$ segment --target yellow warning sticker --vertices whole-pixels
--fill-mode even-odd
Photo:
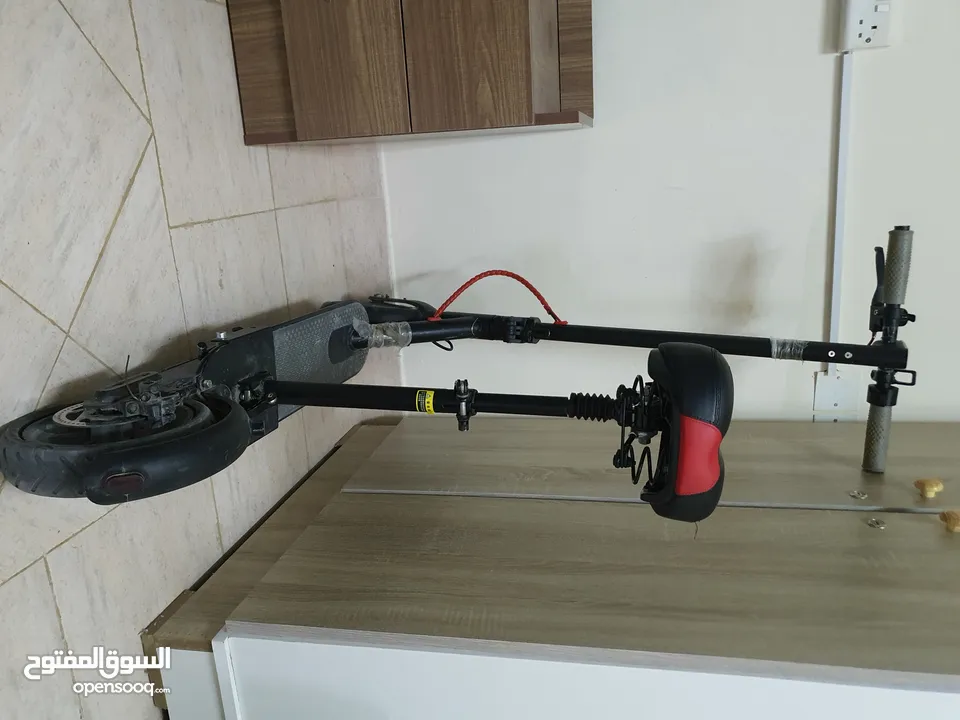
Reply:
[[[435,392],[431,390],[418,390],[416,396],[416,411],[422,413],[435,414],[434,407],[434,396]]]

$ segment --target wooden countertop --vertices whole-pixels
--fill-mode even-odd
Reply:
[[[339,492],[343,484],[394,429],[394,425],[357,427],[341,441],[340,448],[310,476],[229,555],[196,590],[183,593],[143,634],[145,646],[150,653],[156,647],[210,651],[212,639],[222,627],[230,614],[330,500]]]
[[[724,500],[794,508],[725,507],[696,527],[661,519],[638,503],[628,476],[608,465],[619,436],[616,427],[559,420],[475,418],[470,433],[459,433],[450,418],[408,418],[395,428],[362,427],[195,592],[188,593],[151,635],[156,645],[205,650],[225,621],[503,643],[516,647],[592,648],[598,651],[638,651],[960,676],[960,655],[955,648],[960,622],[952,610],[960,593],[960,574],[956,573],[960,534],[949,534],[911,484],[917,476],[938,475],[946,486],[935,505],[957,506],[960,424],[897,424],[887,476],[880,480],[858,472],[863,425],[735,422],[724,444],[728,472]],[[849,490],[863,488],[866,501],[851,499]],[[886,523],[882,531],[867,524],[873,517]],[[898,507],[906,512],[881,512],[870,507]]]
[[[721,508],[698,528],[663,520],[644,507],[627,504],[471,497],[341,494],[324,509],[229,616],[231,621],[622,650],[634,650],[941,674],[960,674],[960,620],[954,611],[960,592],[960,535],[947,534],[935,516],[920,514],[879,514],[887,528],[869,527],[870,514],[858,512]]]
[[[346,492],[384,491],[522,495],[638,501],[640,488],[631,484],[628,472],[612,468],[612,457],[619,444],[618,426],[561,419],[473,418],[469,432],[459,433],[452,418],[407,417],[344,487]],[[865,424],[857,423],[769,422],[734,422],[721,446],[727,468],[722,503],[859,509],[904,508],[936,512],[945,507],[960,507],[960,423],[895,423],[886,474],[878,476],[860,472]],[[924,500],[912,484],[920,477],[943,478],[945,490],[934,500]],[[855,490],[867,495],[862,500],[850,496]]]

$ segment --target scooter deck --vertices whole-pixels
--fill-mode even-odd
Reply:
[[[368,316],[362,305],[352,302],[333,305],[314,314],[295,319],[288,323],[275,327],[273,334],[276,370],[277,381],[309,382],[337,384],[348,381],[362,370],[367,354],[367,349],[351,349],[349,343],[354,321],[366,322]],[[299,406],[281,406],[278,411],[281,419],[298,410]]]
[[[367,311],[359,302],[347,301],[329,304],[317,311],[274,326],[259,328],[239,328],[219,333],[200,361],[199,374],[200,387],[231,396],[243,382],[261,374],[282,381],[339,384],[348,381],[363,368],[368,350],[352,348],[350,341],[355,322],[367,322]],[[280,421],[294,413],[300,406],[282,405],[251,412],[250,417],[254,440],[272,431]]]

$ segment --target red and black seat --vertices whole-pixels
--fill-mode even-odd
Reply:
[[[650,503],[657,514],[670,519],[691,522],[703,520],[717,507],[723,487],[724,467],[720,444],[729,427],[732,415],[734,396],[732,373],[725,358],[716,350],[702,345],[686,343],[663,343],[649,355],[648,373],[658,388],[662,404],[664,424],[655,474],[643,489],[641,498]]]

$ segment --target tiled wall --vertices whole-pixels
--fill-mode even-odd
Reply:
[[[377,146],[244,147],[225,5],[205,0],[0,0],[0,289],[0,424],[50,401],[78,399],[84,390],[129,368],[159,365],[187,357],[195,340],[226,324],[287,318],[329,300],[391,289],[386,223]],[[136,654],[140,629],[197,578],[361,417],[355,411],[313,409],[292,418],[217,477],[170,495],[112,508],[35,497],[0,483],[0,718],[22,718],[158,718],[159,713],[145,696],[75,696],[65,671],[32,683],[22,676],[27,655],[67,648],[86,654],[94,644]],[[383,355],[368,363],[359,381],[398,383],[397,355]]]

